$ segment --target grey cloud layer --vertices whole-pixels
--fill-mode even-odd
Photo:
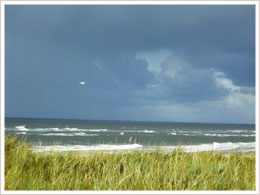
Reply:
[[[204,101],[215,101],[228,95],[231,91],[217,86],[214,76],[214,72],[221,72],[237,86],[241,86],[241,92],[254,94],[255,78],[254,13],[254,6],[247,5],[194,6],[22,6],[8,5],[6,9],[6,104],[8,115],[37,115],[38,117],[51,116],[89,118],[105,118],[109,116],[113,119],[118,118],[120,108],[140,106],[149,104],[158,106],[162,102],[181,104]],[[161,72],[153,73],[148,70],[149,63],[143,59],[137,59],[136,54],[143,51],[148,52],[166,50],[175,52],[168,59],[164,59],[161,65]],[[83,86],[77,85],[78,81],[86,80],[88,84]]]

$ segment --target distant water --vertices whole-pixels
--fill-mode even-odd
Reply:
[[[131,150],[135,149],[142,150],[151,150],[159,147],[163,150],[174,150],[176,146],[181,145],[184,151],[190,152],[215,150],[216,151],[242,151],[246,152],[251,151],[255,151],[255,125],[241,124],[220,124],[186,123],[156,122],[141,122],[119,121],[104,121],[80,120],[38,119],[5,118],[5,129],[6,135],[11,134],[21,137],[26,137],[27,142],[39,144],[40,141],[42,145],[34,148],[37,150],[49,150],[70,151],[68,150],[87,151],[106,150],[110,151],[117,150]]]

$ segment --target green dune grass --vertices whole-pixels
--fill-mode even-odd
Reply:
[[[40,152],[36,153],[32,152],[31,147],[25,141],[20,142],[15,138],[5,138],[5,190],[255,190],[255,154],[236,153],[224,154],[211,152],[189,153],[185,153],[179,150],[168,153],[159,151],[147,152],[141,151],[108,153],[102,152],[87,153],[73,152]]]

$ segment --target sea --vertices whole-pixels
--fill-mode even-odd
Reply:
[[[33,150],[38,152],[45,151],[124,151],[143,150],[147,151],[156,150],[171,151],[180,148],[186,152],[214,151],[221,152],[229,152],[233,151],[246,152],[251,152],[255,151],[255,124],[224,124],[202,123],[188,123],[166,122],[121,121],[95,120],[39,119],[18,118],[5,118],[5,135],[14,135],[28,142],[33,145]]]

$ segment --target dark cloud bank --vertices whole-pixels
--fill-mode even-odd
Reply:
[[[215,122],[254,123],[255,99],[254,101],[255,75],[255,7],[250,5],[232,5],[192,6],[169,5],[165,6],[131,6],[127,5],[117,6],[92,6],[88,5],[74,6],[43,6],[7,5],[6,10],[6,67],[6,116],[13,117],[76,118],[85,119],[138,120]],[[157,59],[161,62],[156,64],[158,70],[151,70],[152,65]],[[79,81],[86,81],[87,85],[79,85]]]

